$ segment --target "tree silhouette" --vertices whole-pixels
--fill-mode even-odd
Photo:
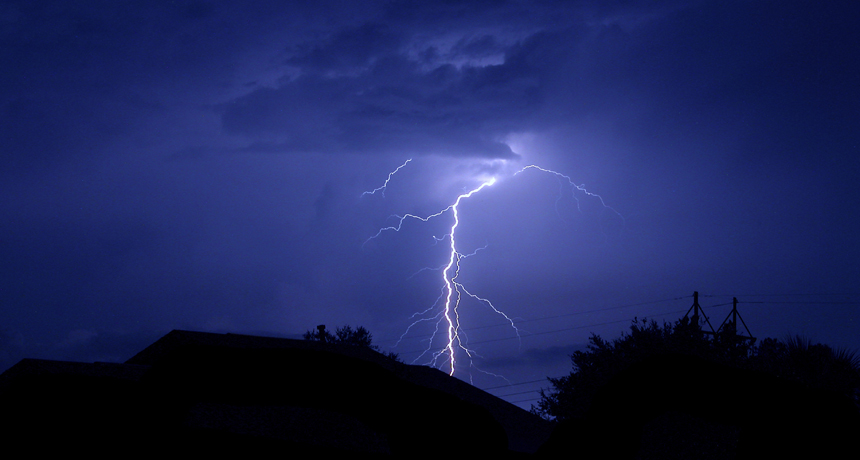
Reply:
[[[366,347],[381,353],[390,358],[399,361],[399,357],[397,353],[389,352],[384,352],[377,346],[372,344],[372,335],[364,326],[359,326],[354,329],[348,325],[337,328],[334,335],[326,329],[324,325],[318,325],[316,331],[307,330],[303,337],[306,340],[316,341],[354,346]]]
[[[659,324],[653,320],[634,318],[629,332],[622,333],[621,337],[608,342],[596,334],[592,334],[586,349],[574,352],[571,356],[573,370],[568,376],[548,379],[553,388],[540,391],[541,397],[536,406],[532,405],[532,412],[548,419],[563,420],[584,415],[590,405],[595,393],[621,371],[653,355],[670,353],[692,355],[719,362],[731,362],[745,359],[751,354],[751,345],[747,342],[713,339],[704,334],[698,326],[685,317],[673,324],[667,323]]]
[[[835,349],[826,344],[814,343],[808,338],[798,335],[787,337],[781,341],[769,338],[762,341],[756,349],[756,353],[751,359],[751,367],[767,372],[781,378],[799,382],[808,387],[831,391],[848,396],[860,407],[860,356],[854,351],[845,348]]]
[[[570,374],[556,378],[548,378],[551,388],[540,391],[540,399],[531,411],[545,418],[561,421],[583,416],[590,406],[596,392],[620,372],[653,355],[678,354],[692,356],[723,365],[770,374],[782,379],[794,381],[810,388],[832,392],[847,396],[860,407],[860,354],[846,349],[834,349],[827,345],[813,342],[800,336],[793,336],[780,341],[770,338],[762,340],[758,345],[729,334],[707,335],[686,317],[678,321],[659,325],[654,321],[634,319],[628,332],[622,333],[620,338],[608,341],[595,334],[591,336],[586,349],[574,352],[571,356],[573,369]]]

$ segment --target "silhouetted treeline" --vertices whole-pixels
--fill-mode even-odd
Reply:
[[[372,335],[364,326],[359,326],[354,329],[348,325],[337,328],[334,335],[328,331],[324,325],[318,325],[316,331],[307,330],[303,337],[306,340],[317,341],[329,343],[335,343],[369,348],[381,353],[386,356],[400,362],[399,355],[396,353],[383,351],[377,346],[372,344]]]
[[[588,457],[597,456],[612,458],[772,458],[778,455],[857,458],[854,440],[860,432],[858,401],[860,394],[860,358],[856,353],[795,337],[782,340],[766,339],[755,345],[750,339],[728,334],[706,334],[686,317],[673,324],[634,319],[629,332],[609,342],[593,334],[586,349],[572,354],[573,371],[567,376],[549,379],[553,388],[543,391],[534,413],[561,422],[541,453],[548,456],[574,451]]]
[[[767,338],[756,344],[737,336],[706,334],[686,317],[673,323],[658,324],[655,320],[634,319],[629,332],[614,340],[608,341],[595,334],[590,337],[586,350],[576,351],[571,356],[573,371],[568,375],[557,378],[548,378],[553,388],[541,391],[541,398],[533,412],[550,419],[560,420],[583,415],[588,408],[595,392],[621,371],[651,356],[667,354],[678,354],[697,357],[712,362],[737,368],[764,372],[780,378],[794,381],[811,388],[831,391],[844,395],[860,406],[860,354],[844,349],[837,349],[796,336],[781,340]]]

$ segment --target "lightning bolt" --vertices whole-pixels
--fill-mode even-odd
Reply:
[[[383,185],[371,191],[367,191],[363,192],[361,196],[370,195],[374,195],[376,192],[381,191],[381,194],[384,198],[385,194],[385,190],[393,176],[395,174],[401,169],[407,165],[413,159],[408,159],[394,170],[390,172],[387,178],[384,182]]]
[[[533,169],[557,176],[560,179],[565,179],[573,190],[574,188],[588,196],[597,198],[600,202],[604,209],[609,209],[624,221],[624,217],[619,212],[607,205],[600,195],[590,192],[586,189],[584,184],[577,184],[568,176],[552,170],[535,165],[528,165],[519,170],[512,175],[515,176],[529,169]],[[577,202],[577,210],[581,213],[580,203],[575,194],[572,194],[573,199]],[[556,208],[557,206],[562,197],[562,190],[560,189],[559,195],[556,201]]]
[[[507,321],[520,337],[520,332],[513,319],[499,309],[488,299],[472,293],[461,283],[457,281],[460,271],[460,261],[487,247],[479,248],[470,254],[461,253],[457,247],[456,232],[460,224],[460,213],[459,206],[461,202],[497,182],[496,178],[492,177],[471,190],[459,195],[452,204],[437,212],[423,217],[413,214],[393,215],[396,224],[378,229],[377,233],[365,241],[363,245],[389,231],[399,232],[406,220],[413,219],[425,222],[451,211],[453,222],[448,233],[440,238],[434,237],[435,244],[448,239],[449,247],[447,263],[437,268],[424,267],[418,273],[425,270],[441,270],[442,286],[440,295],[430,307],[423,311],[413,314],[411,319],[415,319],[401,336],[398,345],[414,326],[425,321],[436,321],[435,329],[428,343],[428,347],[414,362],[429,354],[429,365],[436,367],[449,364],[449,375],[453,376],[457,368],[457,353],[459,348],[469,359],[477,354],[467,347],[468,339],[461,328],[459,314],[460,302],[464,295],[484,304]],[[567,175],[535,165],[528,165],[515,172],[512,177],[531,169],[554,175],[561,179],[565,179],[570,186],[572,191],[577,190],[591,197],[597,198],[605,209],[610,209],[621,218],[618,212],[606,205],[602,197],[587,190],[584,185],[578,185]],[[391,172],[383,185],[362,195],[372,195],[379,191],[384,192],[393,175],[409,163],[411,158]],[[443,334],[446,338],[443,348],[433,351],[433,344],[437,336]],[[441,303],[442,309],[433,316],[427,317]],[[574,193],[573,197],[577,202],[577,209],[581,212],[578,199]],[[561,189],[556,205],[562,197]]]
[[[459,336],[460,327],[457,309],[460,301],[462,285],[455,281],[459,274],[461,256],[456,249],[455,231],[459,225],[459,205],[462,199],[470,197],[484,188],[492,185],[497,181],[494,177],[488,181],[483,183],[478,187],[464,194],[459,195],[454,203],[450,208],[453,212],[454,222],[449,233],[450,241],[450,254],[448,263],[443,271],[443,278],[446,288],[446,299],[443,310],[448,330],[448,340],[444,352],[448,354],[450,365],[449,375],[453,375],[455,371],[455,352],[454,347],[455,343],[471,357],[470,351],[463,344]]]
[[[453,375],[456,369],[456,348],[462,349],[471,357],[473,352],[466,347],[460,337],[461,333],[458,314],[457,310],[461,299],[461,291],[466,292],[461,284],[456,282],[459,272],[461,259],[472,254],[461,254],[457,249],[455,234],[460,223],[459,216],[459,206],[462,200],[467,198],[496,182],[496,178],[491,178],[473,189],[458,196],[454,203],[438,212],[425,217],[412,214],[396,215],[397,225],[382,228],[374,235],[367,239],[365,243],[380,236],[384,231],[400,231],[406,219],[415,219],[426,222],[449,211],[453,213],[453,223],[448,233],[442,238],[434,238],[437,242],[448,238],[450,251],[447,264],[442,267],[442,277],[444,285],[443,293],[430,309],[426,310],[421,314],[428,312],[444,297],[444,303],[441,313],[433,318],[438,317],[445,322],[447,331],[447,343],[443,349],[433,354],[432,362],[434,366],[442,356],[446,354],[450,367],[449,375]],[[468,293],[466,294],[485,302],[496,312],[504,315],[487,300]],[[408,327],[407,332],[413,326],[424,319],[420,319]],[[389,175],[389,179],[394,174],[396,170]],[[397,168],[402,168],[406,163]]]

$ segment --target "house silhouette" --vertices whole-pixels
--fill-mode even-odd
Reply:
[[[10,444],[28,446],[27,454],[71,452],[77,450],[108,456],[137,452],[150,453],[268,455],[273,453],[322,455],[358,453],[377,456],[489,454],[511,456],[534,452],[548,437],[552,426],[537,416],[433,368],[400,363],[366,347],[279,338],[173,330],[123,363],[86,363],[25,359],[0,375],[0,408],[8,427],[0,435]]]

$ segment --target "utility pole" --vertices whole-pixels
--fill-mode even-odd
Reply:
[[[693,304],[684,317],[689,317],[691,311],[693,312],[693,316],[691,318],[691,322],[701,329],[701,325],[699,321],[700,315],[700,309],[701,311],[701,315],[704,319],[704,321],[710,329],[710,331],[702,331],[703,333],[708,334],[714,335],[715,333],[713,328],[698,301],[698,291],[694,291],[693,298]]]
[[[737,308],[738,301],[736,297],[733,297],[733,308],[732,310],[717,330],[718,335],[721,331],[725,334],[737,339],[748,340],[752,343],[755,342],[756,338],[752,336],[750,331],[738,311]],[[740,320],[748,335],[746,336],[738,335],[737,330],[737,321]]]

